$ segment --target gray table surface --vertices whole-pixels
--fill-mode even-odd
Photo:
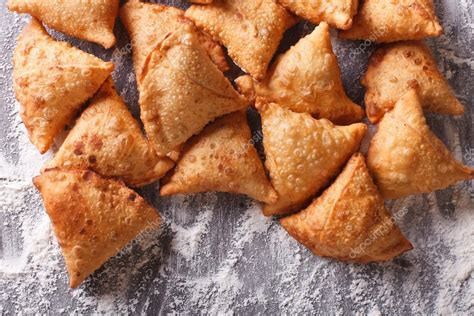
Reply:
[[[0,241],[0,313],[123,313],[250,314],[259,313],[372,314],[445,314],[474,315],[474,190],[472,182],[462,183],[446,190],[387,203],[392,212],[403,212],[398,224],[415,246],[414,250],[388,263],[363,265],[345,264],[316,257],[289,237],[274,219],[262,217],[258,206],[247,198],[223,193],[210,193],[161,199],[156,192],[157,185],[151,185],[140,192],[155,205],[166,221],[161,229],[140,236],[135,243],[108,262],[77,290],[68,289],[65,267],[38,194],[31,186],[31,179],[51,154],[41,157],[27,141],[17,110],[11,86],[11,59],[16,36],[29,18],[8,12],[3,1],[0,10]],[[473,10],[472,0],[455,1],[437,0],[435,5],[446,34],[428,42],[433,49],[440,68],[466,107],[466,115],[457,118],[429,115],[428,120],[432,128],[459,160],[474,166],[473,109]],[[96,45],[75,40],[53,31],[55,37],[69,41],[86,51],[116,63],[117,67],[113,75],[120,93],[138,118],[137,91],[129,54],[122,54],[129,40],[119,21],[116,27],[118,42],[117,48],[107,51]],[[333,41],[340,63],[348,96],[363,105],[363,91],[359,79],[375,46],[357,42],[342,42],[334,36]],[[284,51],[315,26],[302,22],[287,33],[279,51]],[[254,112],[248,111],[253,127],[259,124]],[[159,1],[184,7],[185,1]],[[235,78],[240,72],[235,66],[228,76]]]

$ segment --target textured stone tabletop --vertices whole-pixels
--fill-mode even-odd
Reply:
[[[219,314],[229,313],[246,314],[262,313],[371,314],[445,314],[474,315],[474,182],[461,183],[449,189],[426,195],[411,197],[387,203],[388,209],[397,214],[399,226],[416,248],[388,263],[363,265],[347,264],[316,257],[288,236],[275,219],[262,217],[259,206],[241,196],[211,193],[165,198],[158,197],[156,185],[150,185],[140,192],[157,207],[166,222],[160,230],[141,235],[120,254],[110,260],[77,290],[69,289],[63,260],[38,194],[32,186],[31,178],[39,173],[40,166],[53,154],[39,155],[27,139],[25,129],[18,116],[18,105],[13,96],[11,80],[11,60],[16,37],[29,18],[8,12],[3,0],[0,10],[0,314],[46,312],[160,313]],[[460,161],[474,166],[474,139],[473,68],[474,64],[473,19],[474,6],[470,0],[437,0],[435,5],[446,34],[428,42],[433,49],[440,68],[465,106],[467,111],[463,117],[428,116],[429,125]],[[131,65],[128,36],[119,21],[115,27],[119,45],[107,51],[96,45],[71,39],[52,31],[56,38],[67,40],[84,50],[117,64],[113,75],[118,90],[138,118],[136,81]],[[347,93],[356,102],[363,105],[363,91],[359,79],[375,46],[370,43],[339,41],[333,31],[333,42],[340,64]],[[284,51],[315,26],[303,22],[288,31],[279,51]],[[254,128],[259,124],[255,113],[250,109],[249,116]],[[185,1],[159,1],[184,7]],[[235,78],[240,72],[235,66],[228,76]]]

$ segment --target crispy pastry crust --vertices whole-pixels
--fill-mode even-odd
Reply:
[[[436,37],[442,35],[443,29],[437,20],[435,9],[432,0],[365,0],[362,4],[357,15],[354,17],[352,27],[345,31],[339,32],[339,37],[345,39],[362,39],[369,40],[373,42],[392,42],[406,40],[417,40],[429,37]]]
[[[353,17],[357,12],[358,0],[306,0],[302,1],[298,0],[277,0],[280,4],[298,16],[308,20],[315,24],[318,24],[324,21],[330,25],[337,28],[347,30],[352,26]]]
[[[222,0],[208,5],[192,5],[186,12],[186,16],[195,22],[197,26],[210,34],[227,48],[229,55],[240,68],[257,79],[263,79],[271,59],[277,48],[283,36],[284,32],[297,21],[294,17],[274,0]]]
[[[112,79],[109,78],[92,100],[88,108],[84,111],[52,160],[46,164],[45,169],[55,168],[68,169],[90,169],[104,176],[121,178],[125,182],[133,186],[142,186],[153,182],[164,176],[174,165],[173,161],[165,157],[158,157],[151,145],[142,133],[138,122],[134,119],[121,98],[115,90]]]
[[[253,102],[257,96],[263,97],[295,112],[312,114],[315,118],[326,118],[337,124],[350,124],[361,120],[364,115],[363,109],[349,99],[345,93],[340,75],[340,71],[336,57],[333,53],[328,24],[323,21],[313,32],[302,39],[294,46],[284,54],[278,57],[262,81],[253,80],[250,76],[243,76],[235,79],[240,92]]]
[[[426,122],[416,90],[412,89],[407,92],[396,104],[393,110],[387,113],[378,125],[378,130],[370,144],[367,157],[368,166],[384,198],[395,199],[414,194],[427,193],[445,188],[459,181],[474,179],[474,170],[457,162],[445,146],[431,131]]]
[[[367,129],[366,124],[358,123],[348,126],[336,126],[326,119],[317,120],[305,113],[294,113],[275,104],[258,99],[257,107],[262,117],[263,143],[266,156],[265,166],[269,172],[271,182],[280,197],[276,203],[264,205],[263,211],[265,215],[285,214],[298,210],[313,196],[326,186],[337,174],[353,153],[357,151]]]
[[[351,158],[342,172],[331,186],[305,210],[280,220],[282,225],[292,237],[310,249],[314,254],[339,260],[363,263],[390,260],[404,252],[413,249],[412,245],[403,235],[385,208],[384,201],[373,182],[366,167],[362,154],[356,153]]]
[[[213,2],[213,0],[188,0],[189,2],[199,4],[209,4]]]
[[[54,169],[34,178],[33,182],[42,195],[46,211],[51,219],[53,229],[62,251],[70,278],[70,287],[75,288],[93,272],[103,265],[108,259],[116,254],[142,231],[147,228],[157,228],[160,223],[160,218],[155,209],[148,205],[144,199],[127,187],[120,181],[111,180],[103,178],[91,171],[79,171]]]
[[[78,38],[97,43],[106,48],[110,48],[115,45],[116,39],[113,33],[116,18],[119,6],[119,0],[69,0],[65,1],[43,0],[8,0],[8,9],[20,13],[27,13],[43,22],[50,27],[64,33]]]
[[[254,146],[250,129],[244,112],[239,111],[220,118],[208,126],[198,135],[194,137],[185,145],[176,167],[170,175],[163,180],[163,185],[160,191],[161,195],[186,194],[199,192],[216,191],[243,194],[267,203],[275,203],[278,197],[267,178],[262,163]]]
[[[207,52],[200,42],[201,38],[190,21],[185,19],[181,21],[168,14],[169,9],[165,6],[153,5],[152,11],[142,11],[144,4],[135,1],[121,9],[121,15],[134,43],[134,62],[140,96],[141,117],[148,137],[156,150],[161,156],[173,152],[175,159],[180,148],[190,137],[199,132],[210,122],[220,116],[246,108],[249,102],[237,92],[223,74],[210,59]],[[153,31],[142,29],[148,27],[140,22],[140,12],[156,16],[156,23],[151,28],[159,33],[151,35]],[[168,30],[166,24],[170,19],[173,23],[173,30]],[[158,25],[163,25],[163,29],[158,32]],[[154,43],[155,47],[151,47],[150,43]]]
[[[31,141],[38,149],[42,153],[46,152],[52,144],[56,136],[74,116],[84,103],[97,91],[113,70],[114,65],[73,47],[69,43],[56,41],[49,36],[38,20],[32,19],[30,23],[26,26],[18,38],[13,60],[14,67],[13,84],[16,96],[21,106],[21,116],[28,132]]]
[[[192,25],[192,22],[185,18],[183,10],[170,6],[151,3],[145,3],[138,0],[130,0],[120,9],[120,16],[130,36],[133,49],[133,60],[138,81],[141,77],[141,73],[148,57],[160,42],[170,33],[187,26]],[[199,32],[200,42],[206,50],[209,56],[222,72],[229,69],[222,47],[207,34],[203,32]]]
[[[436,66],[436,62],[427,46],[420,41],[394,43],[380,48],[370,58],[368,69],[361,81],[363,86],[367,89],[365,97],[367,116],[373,122],[379,121],[383,116],[385,112],[390,110],[404,93],[411,88],[417,88],[424,109],[428,111],[442,114],[459,115],[464,114],[464,109],[447,82]]]

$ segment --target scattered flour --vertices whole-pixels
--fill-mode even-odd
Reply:
[[[187,259],[187,260],[191,261],[195,255],[197,250],[200,245],[201,240],[208,231],[208,227],[210,222],[212,218],[212,209],[205,210],[207,211],[202,212],[196,216],[196,220],[194,224],[189,227],[184,227],[177,224],[173,222],[171,224],[171,230],[176,233],[171,243],[171,249]]]

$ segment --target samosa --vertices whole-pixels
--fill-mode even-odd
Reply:
[[[294,0],[277,0],[280,4],[298,16],[308,20],[314,24],[319,24],[323,21],[334,27],[345,30],[350,28],[352,25],[353,17],[357,12],[358,4],[358,0],[306,0],[302,1]]]
[[[73,47],[69,43],[57,41],[50,37],[38,20],[32,19],[19,36],[13,58],[13,85],[17,99],[21,106],[20,113],[32,143],[43,153],[49,149],[57,135],[76,114],[86,101],[95,94],[114,69],[114,65]]]
[[[194,21],[198,28],[202,29],[221,42],[227,49],[229,55],[240,68],[257,79],[263,78],[272,57],[277,49],[285,31],[297,21],[291,14],[274,0],[221,0],[210,4],[201,5],[197,4],[191,6],[186,12],[186,17]]]
[[[62,250],[65,261],[70,278],[70,287],[75,288],[92,273],[103,265],[108,259],[116,254],[143,230],[157,228],[160,223],[160,218],[157,212],[145,200],[132,190],[126,187],[123,182],[103,178],[91,171],[66,170],[54,169],[34,178],[34,183],[42,195],[46,211],[50,218],[54,233]]]
[[[340,32],[339,37],[344,39],[361,40],[368,40],[374,42],[392,42],[406,40],[418,40],[429,37],[436,37],[442,35],[443,29],[437,18],[434,5],[432,0],[365,0],[362,3],[350,29]]]
[[[159,4],[142,2],[138,0],[129,0],[120,10],[120,17],[126,28],[129,33],[134,50],[132,56],[137,79],[140,83],[141,74],[148,57],[156,47],[168,34],[188,25],[192,25],[191,21],[185,18],[184,11],[178,8]],[[198,32],[199,40],[213,62],[218,66],[221,71],[225,71],[229,69],[222,47],[206,33],[202,32]]]
[[[366,124],[358,123],[347,126],[337,126],[325,119],[317,120],[305,113],[296,113],[273,103],[267,103],[261,99],[257,99],[257,107],[262,117],[263,143],[266,156],[265,166],[269,172],[271,182],[280,197],[276,203],[264,205],[263,211],[265,215],[284,214],[299,210],[305,203],[328,184],[338,173],[353,153],[358,150],[367,129]]]
[[[295,112],[308,113],[317,118],[326,118],[337,124],[350,124],[361,120],[364,115],[363,109],[349,99],[345,93],[337,60],[332,48],[328,23],[322,22],[312,33],[301,39],[298,43],[285,53],[278,57],[262,81],[257,81],[248,76],[243,76],[235,79],[240,92],[246,96],[250,101],[255,101],[255,97],[263,97]]]
[[[69,0],[65,1],[49,0],[8,0],[8,6],[9,10],[29,14],[56,30],[77,38],[97,43],[101,45],[105,48],[110,48],[115,45],[116,39],[113,32],[119,6],[119,0]]]
[[[384,198],[389,199],[394,199],[414,194],[425,193],[443,189],[460,181],[474,179],[474,169],[457,162],[445,146],[432,132],[426,122],[423,112],[420,99],[415,89],[411,89],[396,103],[394,109],[387,113],[380,122],[376,133],[369,146],[367,157],[368,166]]]
[[[368,69],[361,81],[363,86],[367,89],[365,97],[367,116],[372,122],[376,122],[382,118],[385,112],[389,111],[400,98],[411,88],[417,88],[423,106],[425,110],[442,114],[459,115],[464,113],[463,106],[456,97],[446,80],[437,68],[436,62],[429,49],[424,43],[416,41],[390,44],[380,48],[370,58]]]
[[[173,20],[173,30],[167,30],[166,24],[170,18],[163,6],[156,5],[156,9],[149,14],[156,14],[156,23],[150,26],[151,30],[146,30],[148,26],[141,23],[136,12],[144,12],[137,6],[125,6],[122,10],[121,15],[132,39],[134,52],[134,63],[140,95],[141,118],[147,135],[158,154],[165,155],[176,152],[192,136],[198,133],[210,122],[220,116],[247,108],[248,102],[233,87],[224,75],[211,60],[206,50],[201,43],[201,39],[193,24],[186,20]],[[146,39],[158,25],[163,25],[163,37],[158,39],[154,47],[150,47]]]
[[[183,148],[181,157],[177,162],[177,167],[164,180],[160,191],[161,195],[184,194],[211,191],[227,192],[247,195],[265,203],[275,203],[278,197],[268,180],[257,152],[252,143],[252,135],[244,112],[239,111],[220,118],[208,126],[198,135],[192,138]]]
[[[158,157],[150,143],[144,136],[138,123],[130,113],[120,96],[116,92],[110,77],[91,101],[90,105],[81,115],[53,159],[45,165],[45,169],[55,168],[70,169],[90,169],[104,176],[113,177],[118,177],[131,186],[140,186],[148,184],[157,180],[164,176],[174,165],[173,161],[165,157]]]
[[[362,154],[356,152],[349,161],[343,171],[329,188],[306,209],[298,213],[281,219],[280,223],[295,239],[310,249],[314,254],[339,260],[363,263],[390,260],[404,252],[413,249],[412,245],[402,234],[395,221],[386,210],[383,199],[373,182],[368,171]]]

